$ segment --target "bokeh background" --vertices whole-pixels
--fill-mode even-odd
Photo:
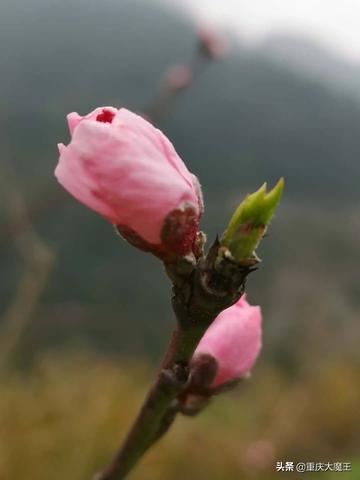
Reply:
[[[359,479],[360,475],[360,323],[359,269],[360,251],[360,8],[355,1],[315,0],[300,5],[292,1],[237,1],[65,0],[0,0],[0,307],[0,478],[6,480],[89,479],[110,457],[135,415],[175,321],[169,303],[170,286],[157,260],[130,247],[113,233],[111,226],[71,198],[56,182],[52,174],[57,160],[56,143],[69,141],[65,116],[70,110],[85,114],[100,105],[124,106],[139,112],[149,111],[163,94],[165,76],[171,66],[198,62],[198,26],[212,21],[230,49],[220,60],[203,60],[192,85],[178,93],[155,120],[202,183],[206,204],[202,227],[211,239],[223,231],[230,214],[243,196],[267,181],[271,185],[282,175],[286,180],[286,191],[277,216],[258,253],[263,259],[262,268],[250,277],[247,290],[249,302],[262,305],[264,317],[264,349],[250,381],[213,402],[196,420],[181,417],[161,445],[151,451],[132,475],[133,480],[182,480],[186,478],[217,480],[296,478],[297,473],[275,473],[276,461],[352,462],[353,473],[312,473],[310,477]]]

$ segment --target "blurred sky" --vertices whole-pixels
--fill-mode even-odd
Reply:
[[[353,61],[360,62],[360,0],[219,0],[161,0],[164,2],[184,6],[199,17],[207,21],[216,22],[231,27],[246,40],[253,41],[259,40],[271,32],[298,33],[315,38],[342,55]]]

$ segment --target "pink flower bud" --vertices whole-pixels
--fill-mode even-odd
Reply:
[[[229,46],[227,42],[221,37],[215,29],[209,26],[203,25],[198,30],[197,35],[199,43],[200,50],[202,54],[212,59],[217,60],[223,58],[227,54],[229,50]]]
[[[201,191],[196,177],[189,172],[171,143],[162,132],[141,117],[124,108],[102,107],[83,117],[75,113],[70,113],[67,118],[72,139],[68,146],[59,145],[60,159],[55,171],[56,176],[61,185],[79,201],[103,216],[118,228],[125,238],[140,248],[151,251],[162,258],[186,254],[191,251],[197,231],[202,210]]]
[[[218,364],[218,370],[211,386],[215,387],[234,380],[242,378],[248,374],[253,366],[259,354],[261,347],[261,329],[262,317],[260,307],[248,305],[244,295],[237,303],[220,313],[205,333],[198,346],[194,354],[194,358],[198,355],[208,354],[215,358]]]
[[[188,87],[191,83],[193,79],[193,73],[190,67],[186,65],[178,65],[170,68],[167,72],[165,76],[165,86],[172,91],[176,91],[184,89]]]

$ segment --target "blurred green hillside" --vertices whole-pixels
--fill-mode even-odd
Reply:
[[[158,356],[173,323],[168,297],[169,287],[157,260],[135,251],[114,235],[110,226],[70,198],[56,183],[52,173],[57,160],[56,143],[69,140],[65,119],[69,111],[87,112],[99,105],[124,105],[139,112],[150,105],[160,86],[163,73],[169,65],[190,61],[195,51],[195,25],[179,11],[165,9],[156,2],[132,0],[106,1],[82,0],[57,2],[40,0],[25,2],[3,0],[0,4],[0,57],[1,61],[0,142],[1,160],[11,165],[27,202],[33,223],[57,256],[55,271],[21,344],[22,360],[26,363],[45,348],[83,346],[109,351]],[[265,362],[274,362],[290,372],[306,369],[321,357],[358,359],[359,314],[360,310],[358,276],[360,228],[359,214],[360,140],[360,107],[352,89],[346,90],[343,83],[325,83],[309,70],[294,69],[263,48],[247,50],[233,39],[232,53],[221,62],[209,65],[195,85],[177,100],[174,110],[158,124],[169,136],[188,165],[202,180],[206,203],[203,226],[211,239],[224,229],[227,219],[242,196],[267,180],[271,184],[280,176],[286,176],[286,189],[283,203],[260,252],[265,264],[250,280],[248,287],[250,301],[262,304],[265,318]],[[0,303],[4,310],[9,303],[22,272],[22,265],[14,248],[13,239],[21,235],[21,225],[13,231],[9,218],[2,211],[0,233]]]

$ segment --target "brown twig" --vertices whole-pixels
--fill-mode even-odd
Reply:
[[[175,418],[177,411],[174,407],[177,397],[184,391],[191,380],[189,366],[193,354],[201,338],[208,327],[220,312],[234,303],[243,294],[247,275],[252,271],[252,267],[235,263],[228,258],[219,255],[219,245],[216,241],[208,255],[194,261],[190,270],[188,265],[165,265],[169,275],[173,282],[173,297],[172,302],[178,325],[171,339],[156,380],[148,394],[138,416],[124,442],[112,461],[106,469],[95,477],[96,480],[120,480],[124,478],[148,449],[166,432]]]
[[[198,79],[206,68],[210,63],[211,59],[201,54],[201,53],[198,49],[192,60],[186,65],[183,67],[188,68],[191,78],[187,86],[179,88],[173,87],[165,82],[162,85],[158,94],[150,105],[144,110],[145,116],[155,122],[157,122],[167,115],[173,106],[178,97],[190,88]]]

